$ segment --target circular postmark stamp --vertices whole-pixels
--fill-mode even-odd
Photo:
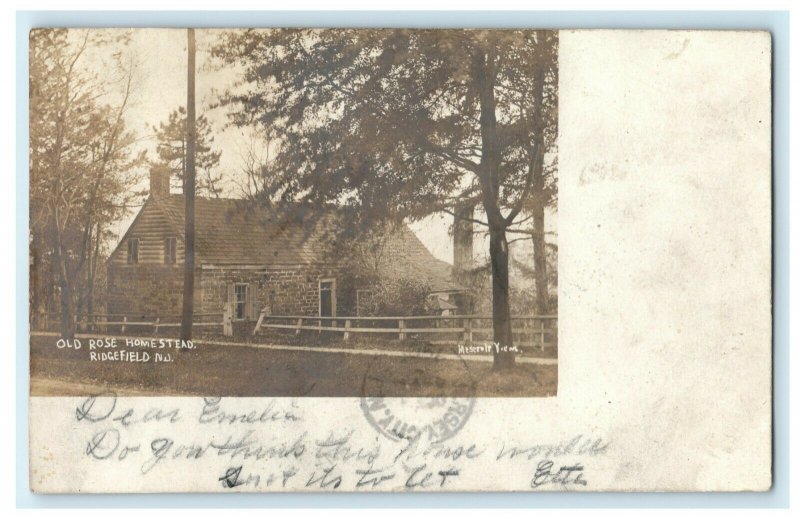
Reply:
[[[365,417],[370,425],[383,436],[393,441],[413,441],[422,440],[432,443],[442,442],[455,436],[464,426],[469,419],[475,406],[474,390],[476,386],[465,361],[453,361],[458,366],[450,378],[453,382],[450,386],[440,378],[432,377],[432,382],[441,393],[457,394],[462,396],[423,397],[393,396],[391,375],[376,373],[371,363],[362,381],[360,406]],[[421,373],[407,373],[401,378],[418,380]],[[409,384],[405,384],[403,394],[408,394]],[[410,387],[415,387],[424,390],[419,383]]]
[[[470,416],[475,404],[475,398],[402,398],[362,397],[361,406],[367,421],[381,434],[393,441],[408,440],[412,441],[421,437],[432,443],[440,442],[451,438],[462,429]]]

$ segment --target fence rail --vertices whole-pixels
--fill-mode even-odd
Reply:
[[[95,331],[99,330],[108,331],[108,327],[116,327],[120,333],[125,333],[129,327],[143,327],[152,328],[154,334],[162,328],[181,328],[181,315],[174,314],[162,315],[157,317],[133,314],[106,314],[94,313],[75,315],[73,319],[76,329],[87,331]],[[200,321],[193,321],[192,327],[222,327],[224,335],[232,335],[232,308],[227,304],[225,309],[221,312],[201,313],[193,313],[193,319],[200,319]],[[56,313],[46,313],[41,315],[44,319],[43,328],[48,329],[52,323],[61,323],[61,315]]]
[[[430,343],[447,344],[463,343],[471,346],[476,341],[490,341],[493,333],[492,316],[482,315],[431,316],[328,317],[293,315],[268,315],[262,311],[253,331],[253,336],[267,329],[286,331],[293,331],[296,336],[305,331],[342,333],[343,340],[347,341],[355,334],[382,334],[396,335],[400,341],[419,336],[431,337]],[[542,349],[555,346],[557,342],[557,315],[526,315],[524,316],[512,316],[512,333],[515,337],[515,342],[522,346],[538,346]],[[450,336],[446,339],[437,340],[437,336]]]
[[[256,335],[267,330],[287,331],[299,335],[303,332],[333,333],[342,334],[343,340],[347,341],[357,334],[393,335],[400,340],[424,338],[433,344],[461,344],[470,345],[491,340],[493,334],[492,317],[487,315],[423,316],[350,316],[330,317],[295,315],[270,315],[262,311],[251,335]],[[119,333],[125,333],[131,327],[146,327],[157,333],[160,329],[180,328],[180,315],[164,315],[157,317],[129,314],[87,314],[75,316],[76,330],[109,332],[114,326]],[[525,315],[511,317],[514,342],[521,346],[537,346],[543,349],[557,345],[557,315]],[[201,320],[193,323],[192,327],[221,327],[224,335],[233,336],[233,305],[227,304],[222,312],[196,313],[193,317]],[[60,322],[60,314],[44,314],[44,328],[49,329],[48,318],[57,317],[49,322]]]

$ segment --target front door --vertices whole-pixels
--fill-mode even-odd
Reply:
[[[319,315],[322,317],[335,317],[335,282],[332,280],[324,280],[320,281],[319,290]]]

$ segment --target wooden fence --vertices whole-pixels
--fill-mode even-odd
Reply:
[[[74,316],[75,330],[86,332],[106,332],[115,331],[123,334],[127,331],[146,329],[156,333],[164,329],[168,330],[181,327],[181,315],[164,315],[157,317],[129,314],[87,314]],[[232,328],[232,305],[226,305],[222,312],[208,313],[194,313],[192,327],[221,327],[224,335],[233,335]],[[45,330],[49,330],[52,325],[58,326],[62,320],[60,314],[47,313],[43,315],[44,321],[42,325]]]
[[[399,341],[423,339],[432,344],[461,344],[470,345],[492,341],[492,316],[480,315],[364,317],[329,317],[290,315],[268,315],[262,310],[252,334],[254,335],[267,330],[278,330],[298,335],[302,332],[340,333],[345,341],[358,334],[367,335],[395,336]],[[168,330],[181,328],[180,315],[168,315],[156,317],[139,316],[130,314],[91,314],[75,316],[76,330],[86,332],[118,333]],[[557,315],[527,315],[523,316],[512,316],[512,332],[515,344],[522,346],[537,346],[543,350],[557,345]],[[233,336],[233,306],[226,303],[223,312],[194,314],[193,328],[210,328],[221,327],[224,335]],[[60,316],[56,314],[44,314],[44,329],[48,330],[51,325],[60,323]]]
[[[491,316],[481,315],[367,317],[331,317],[271,315],[262,312],[253,331],[253,336],[266,329],[289,331],[297,335],[304,331],[329,332],[341,333],[344,340],[348,340],[355,334],[375,334],[394,335],[400,340],[427,338],[434,344],[469,344],[491,341],[493,332]],[[512,316],[512,331],[516,345],[524,346],[552,347],[557,344],[557,316],[551,315]]]

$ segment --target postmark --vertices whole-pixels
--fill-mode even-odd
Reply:
[[[476,384],[464,359],[454,362],[462,373],[464,396],[450,397],[410,398],[389,398],[382,396],[379,386],[374,388],[372,382],[385,380],[370,375],[375,362],[369,364],[362,381],[360,407],[368,423],[383,436],[394,442],[421,440],[432,443],[442,442],[455,436],[464,426],[470,418],[476,403],[474,392]]]
[[[368,422],[385,437],[393,441],[425,439],[433,443],[444,441],[456,435],[464,426],[470,417],[475,405],[475,398],[403,398],[361,397],[361,408]]]

